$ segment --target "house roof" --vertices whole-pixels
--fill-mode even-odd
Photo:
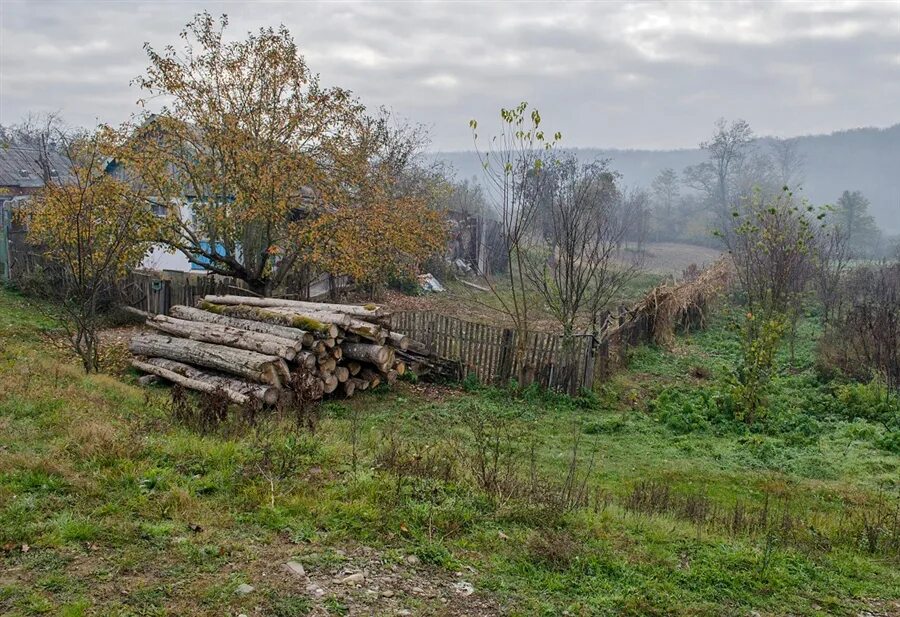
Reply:
[[[2,144],[0,148],[0,186],[24,188],[39,188],[44,185],[42,168],[40,162],[40,151],[33,147]],[[50,152],[49,155],[51,171],[57,170],[61,174],[66,173],[69,168],[69,164],[65,157],[56,152]]]

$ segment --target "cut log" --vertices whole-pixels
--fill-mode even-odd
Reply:
[[[336,312],[364,319],[371,318],[381,318],[390,316],[390,311],[382,307],[370,304],[364,305],[351,305],[291,300],[272,298],[253,298],[241,296],[227,295],[222,296],[208,295],[203,299],[216,304],[244,305],[260,307],[289,307],[307,311],[330,312]]]
[[[200,301],[199,308],[216,314],[296,328],[306,331],[313,332],[331,338],[337,336],[338,328],[334,323],[321,320],[315,317],[300,315],[295,312],[283,312],[244,305],[226,305],[216,304],[205,301]]]
[[[138,385],[145,387],[159,383],[159,377],[153,373],[148,375],[144,375],[138,378]]]
[[[289,307],[273,306],[265,309],[258,309],[292,318],[298,320],[312,320],[332,324],[348,332],[380,344],[385,342],[388,333],[380,326],[342,313],[329,312],[306,311]],[[242,307],[245,305],[233,305]]]
[[[340,383],[346,382],[349,379],[350,375],[348,368],[344,366],[339,366],[334,369],[334,373]]]
[[[407,336],[397,332],[391,332],[389,335],[389,340],[391,345],[403,351],[407,350],[409,346],[409,339]]]
[[[316,354],[310,351],[302,351],[297,354],[294,361],[297,365],[302,366],[308,369],[312,369],[316,366],[317,362]]]
[[[363,391],[369,388],[369,382],[363,379],[359,378],[352,378],[348,381],[353,383],[357,391]]]
[[[337,378],[334,374],[324,374],[322,378],[324,385],[323,389],[324,393],[328,394],[333,392],[337,389],[339,382]]]
[[[233,391],[256,398],[267,404],[272,405],[278,402],[280,390],[276,387],[249,382],[224,375],[220,375],[203,371],[192,366],[179,362],[162,358],[148,358],[143,364],[149,366],[154,366],[183,376],[190,379],[205,382],[228,391]]]
[[[160,357],[218,370],[243,377],[257,382],[266,383],[279,387],[290,378],[288,369],[283,359],[276,356],[266,355],[255,352],[187,339],[182,339],[167,335],[141,333],[133,337],[129,345],[130,351],[136,355],[150,357]]]
[[[346,364],[351,376],[355,376],[359,373],[362,368],[361,363],[355,361],[351,361]]]
[[[279,356],[289,361],[293,360],[298,352],[302,349],[302,342],[218,324],[189,321],[161,315],[157,315],[147,321],[147,325],[163,332],[185,338],[258,352],[263,354]]]
[[[177,305],[170,308],[170,316],[185,320],[218,324],[251,331],[299,341],[307,347],[313,344],[314,338],[311,333],[296,328],[253,320],[240,319],[188,306]]]
[[[363,368],[360,373],[360,378],[368,382],[372,388],[376,387],[381,383],[382,379],[381,375],[371,369],[367,368]]]
[[[338,361],[342,359],[343,355],[343,351],[342,347],[338,346],[336,346],[331,350],[331,354],[334,359]]]
[[[343,353],[346,358],[377,364],[383,364],[388,361],[391,356],[389,348],[379,345],[360,343],[345,343],[343,346]]]
[[[394,363],[393,368],[400,376],[404,375],[407,369],[406,363],[402,361],[398,361]]]
[[[336,367],[336,360],[329,356],[322,358],[319,362],[319,367],[321,371],[326,372],[333,372]]]
[[[206,393],[221,392],[225,394],[232,402],[239,404],[244,404],[249,400],[249,396],[233,390],[229,390],[224,388],[219,385],[186,377],[168,369],[134,359],[131,365],[142,371],[156,375],[171,382],[182,386],[186,388]]]
[[[354,382],[349,380],[341,383],[341,389],[344,395],[349,398],[353,396],[356,389],[356,386]]]
[[[394,385],[398,378],[398,372],[395,370],[389,370],[385,375],[385,380],[388,385]]]
[[[408,339],[407,348],[408,349],[400,351],[408,351],[419,354],[424,355],[428,355],[429,353],[428,348],[426,344],[412,339]]]

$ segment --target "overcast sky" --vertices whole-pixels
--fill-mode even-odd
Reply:
[[[0,123],[13,123],[30,110],[60,110],[69,123],[120,122],[134,112],[138,91],[128,83],[146,67],[144,41],[158,47],[177,42],[177,31],[199,10],[229,14],[231,36],[282,22],[290,28],[313,70],[320,73],[323,84],[349,87],[369,106],[385,105],[404,117],[431,127],[434,149],[467,149],[472,146],[468,120],[478,118],[483,129],[501,108],[525,99],[541,110],[546,129],[563,131],[565,145],[631,148],[691,147],[710,133],[715,117],[746,118],[758,133],[787,136],[866,126],[885,126],[900,122],[900,0],[878,2],[710,3],[440,3],[162,2],[23,2],[0,0]]]

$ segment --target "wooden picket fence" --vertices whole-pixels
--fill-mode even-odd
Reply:
[[[186,273],[162,273],[136,271],[127,274],[118,284],[123,304],[136,308],[151,314],[167,314],[172,306],[179,305],[194,306],[197,299],[209,294],[220,295],[226,294],[239,295],[252,295],[239,279],[227,277]]]
[[[464,372],[484,384],[504,385],[515,379],[525,384],[537,383],[546,388],[575,394],[582,389],[590,389],[607,378],[616,367],[624,364],[630,347],[650,341],[649,316],[621,307],[615,314],[606,313],[600,335],[580,334],[575,337],[571,370],[564,370],[562,336],[553,333],[528,331],[522,357],[516,353],[518,338],[516,330],[461,319],[429,311],[395,313],[392,317],[391,328],[426,344],[431,352],[460,363]],[[115,284],[118,302],[152,314],[167,314],[173,305],[194,306],[197,299],[209,294],[253,295],[239,279],[214,275],[179,272],[134,271],[127,274]],[[23,243],[11,243],[11,272],[13,280],[33,274],[45,266],[42,256]]]
[[[528,383],[535,382],[546,388],[575,394],[582,389],[592,389],[595,384],[608,378],[614,367],[624,362],[628,347],[649,341],[649,325],[646,319],[622,309],[615,316],[607,314],[601,322],[605,325],[599,338],[589,334],[580,334],[575,337],[571,372],[564,370],[562,340],[559,334],[528,331],[524,347],[525,353],[518,359],[516,354],[518,335],[515,330],[461,319],[429,311],[395,313],[392,317],[391,328],[427,345],[430,351],[448,359],[459,361],[466,375],[471,375],[483,384],[504,385],[514,379]]]

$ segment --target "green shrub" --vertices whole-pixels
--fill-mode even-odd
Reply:
[[[685,390],[677,389],[669,389],[663,391],[658,397],[649,403],[648,408],[652,413],[656,414],[659,420],[676,433],[682,434],[709,429],[711,424],[710,420],[716,417],[719,413],[715,394],[712,390],[700,389]]]
[[[900,427],[900,396],[893,392],[881,381],[876,379],[868,383],[851,383],[838,386],[835,395],[835,415],[844,419],[851,420],[858,418],[882,423],[887,427]]]

